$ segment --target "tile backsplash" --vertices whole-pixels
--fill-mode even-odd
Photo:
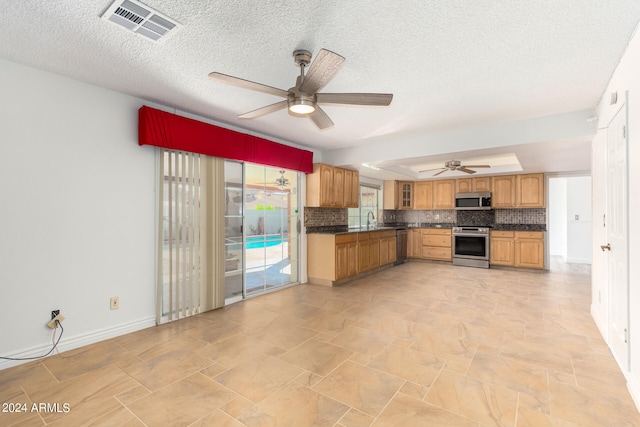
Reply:
[[[348,226],[348,208],[330,208],[308,207],[304,207],[304,223],[305,227],[332,226]]]
[[[406,224],[419,223],[429,223],[454,224],[456,221],[456,210],[385,210],[383,215],[384,223],[402,223]]]
[[[499,209],[495,210],[495,222],[499,224],[546,224],[546,208],[538,208],[532,209],[526,208],[528,209]]]
[[[537,209],[497,209],[486,211],[427,210],[389,210],[379,211],[377,218],[382,218],[381,223],[392,224],[450,224],[476,226],[490,226],[494,224],[546,224],[546,208]],[[348,226],[348,208],[324,208],[304,207],[304,226],[309,227],[319,227]]]

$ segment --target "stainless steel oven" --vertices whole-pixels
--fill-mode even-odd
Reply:
[[[475,227],[471,226],[467,227],[453,227],[452,231],[453,247],[453,264],[458,265],[483,268],[489,268],[489,228],[485,227]]]

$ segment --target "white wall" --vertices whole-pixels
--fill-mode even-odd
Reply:
[[[155,273],[155,156],[153,147],[140,147],[137,143],[137,110],[142,104],[141,100],[10,62],[0,60],[0,239],[0,322],[3,326],[0,343],[0,356],[20,357],[37,355],[50,348],[51,330],[45,326],[53,309],[60,309],[65,318],[62,348],[73,348],[154,324]],[[111,311],[108,304],[111,296],[120,296],[120,309]],[[0,360],[0,369],[16,364]]]
[[[549,213],[549,253],[553,256],[562,256],[566,261],[567,251],[567,182],[565,178],[550,178],[548,183],[549,195],[548,205]]]
[[[634,189],[640,188],[640,78],[640,32],[636,31],[609,84],[605,91],[598,107],[598,115],[599,127],[606,127],[620,106],[620,102],[625,100],[625,93],[628,93],[628,151],[629,173],[629,226],[629,276],[630,290],[629,294],[630,320],[630,371],[627,376],[628,384],[636,403],[640,408],[640,311],[636,308],[640,307],[640,266],[637,261],[640,257],[640,225],[636,219],[640,217],[640,199]],[[595,319],[607,319],[606,306],[598,302],[596,294],[594,295],[592,309]],[[594,163],[599,158],[601,163],[607,160],[601,156],[598,144],[594,144]],[[609,105],[610,93],[617,92],[619,103],[615,105]],[[600,231],[599,221],[593,221],[594,235]],[[594,264],[603,262],[604,257],[596,257],[595,251],[593,260]],[[594,218],[598,218],[599,213],[594,209]]]
[[[591,177],[571,177],[566,179],[567,187],[567,228],[567,262],[576,263],[583,263],[590,264],[592,259],[591,252],[592,243],[591,230]]]

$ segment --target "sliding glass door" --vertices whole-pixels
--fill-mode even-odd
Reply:
[[[259,165],[227,161],[225,165],[225,185],[227,194],[226,219],[227,228],[226,235],[227,260],[226,271],[226,295],[227,303],[232,303],[247,296],[251,296],[294,283],[299,282],[299,234],[300,228],[298,211],[299,205],[299,177],[297,172]]]
[[[244,299],[244,246],[243,235],[244,193],[243,183],[244,169],[242,162],[225,161],[224,169],[225,179],[225,305]]]

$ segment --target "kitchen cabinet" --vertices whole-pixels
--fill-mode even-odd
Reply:
[[[451,229],[422,229],[422,245],[421,258],[426,259],[437,260],[452,261],[452,236]]]
[[[408,232],[408,243],[407,254],[408,258],[422,258],[422,229],[409,229]]]
[[[495,265],[512,266],[524,268],[544,269],[544,232],[504,231],[496,231],[492,230],[490,244],[490,264]]]
[[[515,232],[515,266],[520,267],[541,269],[544,268],[544,232]]]
[[[335,254],[336,252],[336,280],[338,280],[352,276],[357,273],[357,245],[355,236],[345,235],[336,236]]]
[[[398,181],[389,180],[383,182],[383,209],[393,209],[391,210],[399,209],[399,185]]]
[[[516,207],[525,208],[545,208],[544,185],[544,174],[540,173],[530,174],[516,175]]]
[[[433,209],[455,209],[455,179],[448,179],[446,180],[439,180],[433,181]]]
[[[414,183],[414,209],[421,210],[433,209],[433,181],[418,181]]]
[[[412,209],[413,205],[413,192],[414,182],[406,181],[384,181],[383,186],[383,209]]]
[[[378,267],[381,265],[380,260],[380,232],[370,232],[368,237],[369,239],[369,269],[373,269]]]
[[[360,191],[359,176],[359,172],[345,169],[344,172],[344,207],[349,208],[357,208],[359,205]]]
[[[336,281],[355,275],[357,272],[357,233],[335,235],[329,234],[309,234],[307,237],[307,274],[311,283],[326,285],[331,285]]]
[[[380,232],[379,257],[379,262],[380,266],[383,266],[392,263],[396,262],[396,239],[395,230],[391,230]]]
[[[347,207],[358,207],[359,201],[359,195],[354,197],[356,189],[359,193],[359,173],[356,171],[352,171],[320,163],[313,164],[313,172],[307,175],[307,189],[306,206],[313,207],[334,207],[338,208]]]
[[[492,265],[515,266],[515,231],[494,231],[492,230],[490,234],[490,264]]]
[[[544,174],[540,173],[534,174],[529,174],[498,176],[492,177],[492,207],[497,208],[545,208]]]
[[[413,189],[414,183],[407,181],[401,181],[397,184],[399,184],[399,209],[413,209]]]
[[[492,191],[491,182],[491,177],[487,176],[483,177],[476,177],[472,178],[472,180],[473,186],[472,184],[473,190],[471,191],[478,192],[490,192]]]
[[[456,179],[456,193],[469,192],[473,192],[472,178],[460,178]]]
[[[455,180],[456,190],[455,188],[456,193],[467,192],[491,192],[491,177],[485,176],[486,177],[463,178],[459,178]]]
[[[370,266],[370,259],[371,255],[370,252],[369,237],[369,233],[357,233],[357,240],[358,262],[358,267],[357,269],[358,273],[363,272],[369,270]]]
[[[516,180],[514,175],[508,175],[506,176],[497,176],[491,177],[492,195],[492,208],[511,208],[515,207],[515,190]]]

